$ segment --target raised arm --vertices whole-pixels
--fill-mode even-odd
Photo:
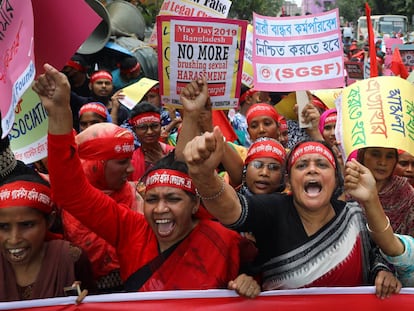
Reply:
[[[217,175],[216,169],[222,158],[226,142],[224,142],[222,133],[218,127],[215,127],[213,132],[207,132],[200,136],[197,136],[186,145],[184,151],[184,157],[189,169],[189,173],[193,180],[204,206],[208,209],[211,214],[224,224],[233,224],[240,218],[241,210],[241,205],[235,190]]]
[[[182,91],[180,99],[183,106],[184,112],[181,129],[175,151],[177,160],[183,160],[183,151],[188,142],[192,140],[194,137],[206,132],[213,132],[213,127],[211,105],[208,93],[208,86],[206,80],[199,79],[195,81],[190,82]],[[228,174],[232,185],[236,186],[240,185],[242,180],[243,160],[239,155],[230,145],[226,143],[222,158],[220,162]]]
[[[201,113],[208,108],[208,99],[209,99],[207,83],[205,79],[199,79],[191,82],[182,90],[180,100],[183,106],[184,112],[182,124],[175,150],[175,155],[177,160],[184,160],[183,151],[188,142],[192,140],[195,136],[200,135],[201,131],[199,121]]]
[[[345,165],[345,191],[358,201],[363,204],[367,218],[368,230],[371,236],[374,241],[386,255],[393,256],[398,256],[404,252],[404,246],[397,236],[395,236],[388,218],[385,214],[377,193],[375,180],[369,169],[364,166],[354,159]]]
[[[37,80],[34,83],[32,88],[40,97],[41,101],[48,113],[48,130],[50,134],[60,135],[72,132],[73,125],[72,114],[70,104],[70,85],[66,76],[55,68],[46,63],[44,66],[45,73],[39,76]]]

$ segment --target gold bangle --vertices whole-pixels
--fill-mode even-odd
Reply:
[[[213,195],[209,196],[202,196],[198,191],[198,189],[196,189],[196,194],[201,200],[206,201],[210,200],[214,200],[218,198],[224,193],[225,187],[225,183],[224,179],[220,177],[220,178],[222,182],[221,187],[219,191]]]
[[[375,234],[383,233],[389,229],[390,225],[390,221],[388,216],[386,216],[387,224],[385,228],[381,231],[375,231],[371,230],[371,229],[368,224],[368,222],[366,223],[366,227],[369,232],[372,233],[377,233]]]

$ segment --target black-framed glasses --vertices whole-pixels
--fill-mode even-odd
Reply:
[[[265,167],[270,171],[277,171],[281,169],[281,165],[278,163],[265,163],[262,161],[257,160],[254,160],[248,164],[256,169],[261,169]]]
[[[147,132],[149,128],[153,131],[159,130],[161,128],[161,124],[159,123],[152,123],[148,124],[143,124],[135,126],[134,129],[140,132]]]

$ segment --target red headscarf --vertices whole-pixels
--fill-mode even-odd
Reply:
[[[132,133],[125,129],[111,123],[97,123],[87,128],[76,136],[76,141],[78,145],[78,150],[86,176],[93,186],[101,190],[107,190],[107,183],[105,179],[105,166],[107,161],[111,159],[116,159],[131,158],[134,150],[134,139]]]

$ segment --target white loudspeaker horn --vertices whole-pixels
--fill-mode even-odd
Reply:
[[[84,0],[102,19],[100,23],[91,34],[79,48],[77,52],[81,54],[93,54],[101,50],[106,44],[109,40],[111,35],[111,23],[109,15],[104,5],[97,0]]]

